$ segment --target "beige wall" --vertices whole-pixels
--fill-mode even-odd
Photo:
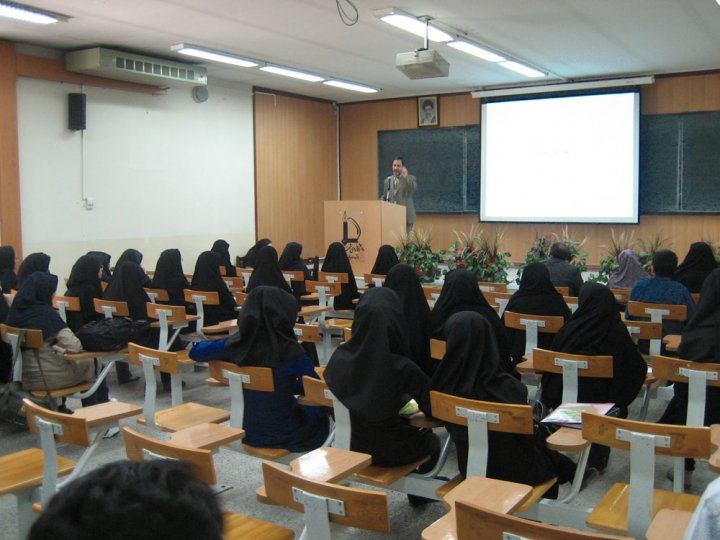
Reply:
[[[377,196],[377,131],[416,128],[416,98],[340,105],[340,154],[342,199],[373,198]],[[573,238],[580,240],[587,238],[586,249],[590,254],[588,261],[591,265],[598,263],[611,239],[611,228],[617,234],[623,231],[635,231],[635,238],[647,238],[661,231],[663,236],[672,238],[672,247],[682,259],[690,243],[701,239],[720,242],[720,216],[653,216],[641,216],[639,225],[572,225],[568,228]],[[720,74],[701,74],[658,78],[653,86],[643,87],[642,96],[643,114],[664,114],[694,111],[720,110]],[[565,224],[500,224],[480,223],[480,227],[487,233],[493,234],[496,229],[504,230],[504,248],[512,254],[511,260],[520,262],[538,234],[561,233]],[[432,229],[434,248],[448,248],[455,239],[455,231],[468,231],[473,224],[478,223],[478,215],[454,215],[420,214],[415,228]],[[480,123],[480,101],[465,94],[440,96],[440,126],[457,126]]]

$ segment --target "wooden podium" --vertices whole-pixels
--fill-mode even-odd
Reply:
[[[340,242],[344,245],[356,276],[360,276],[371,271],[380,246],[386,244],[397,246],[401,237],[406,233],[406,210],[404,206],[378,200],[362,201],[343,200],[337,201],[324,201],[324,238],[326,246],[334,242]]]

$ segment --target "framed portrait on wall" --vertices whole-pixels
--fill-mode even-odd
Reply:
[[[418,97],[418,127],[435,126],[439,126],[439,120],[438,101],[437,96]]]

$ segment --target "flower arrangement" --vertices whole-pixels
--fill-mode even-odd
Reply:
[[[441,250],[433,251],[431,245],[432,236],[431,230],[425,231],[418,229],[414,229],[407,234],[402,236],[399,241],[399,246],[395,248],[400,262],[409,265],[414,269],[422,283],[431,283],[441,276],[440,264],[444,261],[445,250]]]
[[[510,253],[500,249],[504,235],[503,231],[497,229],[492,240],[474,223],[468,233],[455,233],[457,239],[448,250],[448,266],[450,270],[457,268],[464,268],[476,274],[478,280],[497,283],[508,283],[507,276],[507,269],[510,265]]]

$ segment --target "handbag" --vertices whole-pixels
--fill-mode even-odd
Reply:
[[[102,319],[85,324],[76,333],[76,337],[81,341],[83,348],[88,351],[105,352],[115,351],[124,348],[131,342],[137,343],[141,345],[149,345],[151,340],[151,330],[150,323],[146,321],[136,321],[128,317],[114,317],[110,319]]]

